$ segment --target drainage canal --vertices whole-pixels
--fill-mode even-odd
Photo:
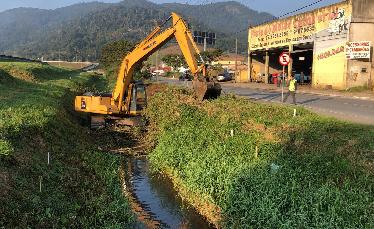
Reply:
[[[201,229],[208,228],[214,228],[200,215],[191,207],[182,202],[169,179],[160,175],[155,175],[150,173],[148,161],[144,158],[139,158],[131,157],[126,159],[121,168],[121,175],[124,192],[129,199],[132,208],[141,222],[145,224],[147,228],[197,228]]]

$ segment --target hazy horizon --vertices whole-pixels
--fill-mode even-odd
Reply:
[[[272,14],[278,16],[291,11],[310,4],[318,0],[304,0],[306,1],[294,0],[283,1],[277,0],[235,0],[245,5],[254,10],[262,12],[267,12]],[[93,0],[63,0],[59,1],[43,0],[3,0],[0,6],[0,12],[11,9],[21,7],[30,7],[44,9],[54,9],[78,3],[87,2],[93,2]],[[167,3],[174,2],[188,4],[207,4],[215,2],[223,2],[227,0],[160,0],[149,0],[156,3]],[[343,0],[325,0],[305,10],[309,10],[342,1]],[[121,0],[98,0],[98,2],[115,3]]]

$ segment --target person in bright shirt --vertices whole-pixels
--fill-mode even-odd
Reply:
[[[288,92],[285,97],[283,101],[283,103],[286,102],[289,96],[290,95],[291,95],[293,100],[293,104],[296,105],[296,95],[297,85],[297,81],[294,76],[294,74],[292,74],[288,82]]]

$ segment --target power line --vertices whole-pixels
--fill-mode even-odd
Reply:
[[[259,23],[256,25],[250,25],[250,27],[254,27],[259,25],[268,23],[273,21],[278,20],[284,17],[295,13],[305,9],[313,6],[325,0],[318,0],[310,4],[306,5],[294,10],[288,12],[277,17],[275,17],[271,20]],[[247,32],[248,30],[248,28],[246,28],[239,31],[235,32],[236,36],[236,40],[238,35],[238,34],[243,32]]]
[[[305,9],[313,6],[325,0],[318,0],[312,3],[299,8],[288,12],[277,17],[275,17],[271,20],[259,23],[255,25],[249,26],[253,27],[263,24],[265,24],[273,21],[278,20],[284,17],[295,13]]]
[[[291,11],[282,15],[277,18],[278,19],[280,19],[281,18],[297,12],[310,7],[319,3],[325,0],[319,0],[310,4],[297,9],[293,11]]]
[[[273,21],[278,20],[282,18],[293,14],[297,12],[301,11],[305,9],[313,6],[324,1],[325,0],[318,0],[314,2],[311,2],[313,3],[301,7],[283,14],[279,16],[275,17],[272,19],[267,21],[261,22],[257,24],[253,25],[249,25],[252,27],[258,26],[259,25],[268,23]],[[192,0],[186,0],[186,4],[196,4],[196,1]],[[202,4],[200,5],[205,5],[211,3],[212,3],[212,1],[206,0],[204,0]],[[236,32],[234,33],[241,33],[248,30],[248,28],[246,28]]]
[[[283,14],[279,16],[267,21],[261,22],[255,25],[250,25],[250,27],[252,27],[259,26],[259,25],[268,23],[273,21],[278,20],[285,17],[293,14],[297,12],[301,11],[305,9],[313,6],[324,1],[325,0],[318,0],[314,2],[311,2],[313,3],[301,7]],[[237,34],[248,31],[248,28],[247,28],[240,30],[236,32],[235,33],[237,37]],[[208,0],[206,0],[200,5],[205,5],[209,3],[213,3]],[[191,0],[186,0],[186,4],[194,4],[193,2],[195,1]]]

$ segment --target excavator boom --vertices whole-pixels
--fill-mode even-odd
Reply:
[[[209,90],[213,97],[220,96],[220,86],[216,87],[213,82],[207,82],[205,75],[205,64],[200,54],[200,52],[194,41],[186,23],[179,15],[173,12],[166,22],[172,19],[172,26],[162,31],[161,26],[157,27],[124,58],[120,66],[115,87],[111,97],[95,96],[77,96],[75,102],[75,107],[77,111],[89,112],[99,114],[135,114],[138,112],[132,112],[131,107],[134,97],[134,90],[136,90],[136,85],[133,84],[133,74],[136,66],[145,60],[166,43],[173,38],[175,38],[189,67],[194,77],[193,85],[199,99],[203,99]],[[202,64],[198,66],[196,55],[199,57]]]

